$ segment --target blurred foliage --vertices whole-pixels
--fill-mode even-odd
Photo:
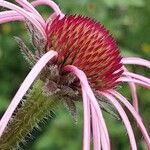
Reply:
[[[121,50],[122,56],[137,56],[145,58],[150,60],[150,0],[56,0],[56,2],[60,7],[65,14],[78,14],[88,16],[93,18],[100,22],[108,28],[116,40]],[[21,22],[18,26],[18,22],[16,23],[12,23],[0,25],[0,111],[2,115],[10,101],[13,96],[26,75],[29,71],[28,65],[23,58],[13,37],[14,36],[18,36],[24,38],[32,50],[33,48],[28,40],[28,36],[26,32],[25,27]],[[82,108],[79,104],[78,108],[79,116],[79,120],[77,124],[74,123],[69,115],[67,110],[61,106],[57,109],[54,116],[48,120],[45,124],[41,124],[42,131],[37,131],[32,134],[37,138],[30,139],[29,145],[24,146],[25,149],[32,150],[76,150],[82,148]],[[125,150],[129,149],[129,143],[127,135],[122,123],[106,114],[104,114],[107,122],[110,134],[113,149],[118,150]],[[138,87],[138,95],[140,100],[139,104],[140,108],[140,112],[147,128],[150,133],[150,119],[149,115],[150,101],[150,92],[144,88]],[[129,69],[138,73],[143,74],[150,77],[150,71],[144,68],[140,67],[132,66],[134,67],[129,67]],[[135,129],[135,133],[137,138],[138,144],[141,150],[147,149],[146,148],[140,133],[138,129]],[[131,98],[129,90],[127,85],[122,86],[118,89],[129,99]],[[47,7],[37,7],[46,17],[52,11]],[[132,126],[136,126],[136,125],[131,117]]]

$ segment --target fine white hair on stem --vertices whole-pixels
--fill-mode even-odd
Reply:
[[[132,101],[133,105],[133,106],[137,112],[139,112],[138,99],[136,88],[136,84],[132,82],[129,82],[128,84],[131,91],[132,100],[133,102]],[[128,72],[127,68],[124,66],[123,68],[125,72]],[[130,76],[129,78],[131,78]]]
[[[6,1],[2,0],[0,2],[0,6],[5,7],[9,9],[14,10],[20,14],[28,20],[34,24],[41,33],[44,38],[46,38],[46,34],[44,29],[41,23],[37,20],[37,16],[36,15],[29,12],[18,6]]]
[[[122,103],[123,103],[124,106],[126,106],[126,108],[130,111],[133,116],[133,117],[136,121],[138,125],[138,127],[139,127],[146,142],[148,149],[150,149],[150,138],[146,129],[141,119],[140,115],[136,111],[132,105],[130,104],[126,98],[116,91],[114,90],[109,90],[109,93],[113,95]]]
[[[130,82],[140,84],[140,85],[149,89],[150,89],[150,84],[148,83],[146,83],[140,80],[128,77],[119,77],[121,78],[117,79],[117,81],[122,82],[128,82],[129,83]]]
[[[35,0],[37,1],[33,1],[32,4],[37,6],[40,5],[48,5],[49,6],[53,9],[57,16],[60,15],[60,18],[63,18],[65,16],[61,11],[57,4],[51,0]]]
[[[126,58],[122,58],[122,60],[121,60],[123,64],[129,64],[138,65],[150,68],[150,61],[140,58],[132,57],[124,57]]]
[[[118,112],[122,119],[126,128],[126,130],[127,130],[130,141],[131,146],[132,150],[137,150],[137,147],[135,138],[132,127],[131,126],[130,122],[125,112],[122,107],[116,99],[111,95],[105,92],[100,92],[103,96],[107,98],[107,100],[111,102],[114,106]]]
[[[79,79],[80,80],[80,84],[84,91],[87,95],[91,104],[95,110],[98,120],[96,121],[98,121],[100,126],[99,125],[99,129],[100,127],[102,132],[101,133],[103,137],[100,139],[102,139],[102,143],[103,149],[111,150],[110,149],[110,144],[108,132],[103,116],[101,110],[92,90],[90,87],[86,76],[85,73],[76,67],[72,65],[68,65],[64,67],[64,70],[69,71],[76,75]]]
[[[38,75],[44,67],[49,61],[51,59],[58,54],[57,53],[57,52],[50,50],[52,51],[49,51],[40,58],[39,60],[32,69],[23,82],[16,94],[12,100],[9,106],[3,116],[1,120],[0,121],[0,136],[2,135],[12,115],[14,111],[23,97],[26,93],[27,91],[30,87]]]

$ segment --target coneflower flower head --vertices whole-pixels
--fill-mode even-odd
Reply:
[[[20,38],[16,38],[19,45],[26,57],[33,67],[32,69],[23,82],[5,113],[0,121],[0,144],[6,149],[14,148],[22,138],[22,134],[24,134],[23,138],[33,129],[33,125],[35,125],[46,116],[52,106],[52,102],[56,103],[55,97],[59,96],[58,100],[60,97],[67,101],[67,102],[74,114],[75,108],[74,101],[78,100],[83,101],[84,115],[83,142],[83,150],[90,150],[91,137],[92,135],[94,150],[109,150],[111,149],[108,131],[102,113],[99,103],[102,99],[107,103],[111,104],[113,108],[117,111],[124,124],[127,131],[131,147],[132,150],[137,150],[137,146],[132,127],[125,111],[120,103],[122,103],[130,112],[137,123],[147,145],[147,148],[150,150],[150,138],[138,112],[138,100],[136,92],[136,83],[150,89],[150,79],[138,74],[130,72],[126,69],[125,65],[130,64],[138,65],[150,68],[150,61],[139,58],[130,57],[128,58],[121,58],[118,47],[108,31],[108,30],[99,23],[87,17],[80,16],[76,15],[72,16],[65,16],[54,2],[50,0],[34,0],[31,4],[25,0],[16,0],[17,3],[23,7],[20,7],[4,0],[0,0],[0,6],[5,7],[12,10],[8,11],[0,12],[0,23],[4,23],[12,21],[25,21],[32,38],[32,42],[35,47],[35,53],[31,52]],[[119,82],[126,82],[129,84],[133,101],[133,107],[123,95],[116,91],[115,87]],[[55,12],[45,21],[34,7],[35,6],[44,4],[51,7]],[[37,77],[38,75],[38,81],[42,81],[42,85],[38,90],[36,83],[31,92],[32,96],[27,99],[20,109],[16,109],[21,100]],[[33,106],[34,112],[30,111]],[[12,132],[15,127],[16,133]],[[28,115],[28,117],[23,117],[24,115]],[[39,94],[41,97],[37,99]],[[50,99],[54,97],[54,101]],[[42,110],[39,110],[39,105]],[[35,91],[41,91],[39,93]],[[34,96],[35,93],[36,99]]]
[[[59,20],[59,16],[48,26],[46,31],[47,37],[47,50],[52,49],[58,52],[58,57],[56,58],[54,63],[56,63],[62,74],[63,67],[67,65],[73,65],[84,71],[87,76],[89,82],[91,86],[94,89],[102,91],[113,88],[117,84],[116,80],[120,77],[123,71],[122,67],[121,58],[118,47],[106,28],[99,23],[87,17],[79,16],[76,15],[72,16],[66,16]]]

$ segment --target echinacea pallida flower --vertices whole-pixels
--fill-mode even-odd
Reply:
[[[27,127],[27,131],[23,131],[24,123],[20,128],[16,126],[25,119],[23,116],[18,123],[16,118],[20,115],[19,114],[23,115],[27,105],[32,104],[30,107],[36,110],[34,103],[37,101],[29,103],[28,99],[33,98],[37,91],[43,91],[40,103],[42,104],[49,103],[44,99],[55,98],[61,96],[72,104],[69,107],[82,95],[83,106],[84,110],[84,120],[83,143],[83,150],[90,150],[91,137],[93,141],[94,150],[111,150],[109,135],[98,101],[102,99],[113,105],[112,106],[116,109],[126,128],[132,150],[137,150],[137,145],[131,124],[126,113],[121,104],[123,104],[131,113],[137,124],[139,129],[140,129],[148,149],[150,149],[150,138],[142,121],[138,111],[138,101],[136,93],[136,83],[146,88],[150,89],[150,79],[141,75],[134,73],[128,71],[125,66],[127,64],[139,65],[150,68],[150,61],[135,57],[123,58],[120,55],[118,47],[113,39],[110,35],[107,29],[97,22],[87,17],[83,17],[78,15],[70,16],[64,15],[53,1],[49,0],[34,0],[31,4],[25,0],[15,0],[21,7],[6,1],[0,0],[0,6],[10,9],[0,13],[0,23],[4,23],[12,21],[25,21],[32,37],[32,41],[36,49],[35,53],[30,52],[21,39],[17,38],[17,41],[20,46],[33,67],[20,87],[2,118],[0,122],[0,145],[4,147],[3,149],[13,148],[23,139],[18,139],[25,136],[32,130],[32,126],[39,122],[38,117],[44,118],[47,111],[43,109],[42,113],[37,109],[36,115],[26,120]],[[133,100],[133,107],[125,97],[114,89],[122,82],[128,82],[130,87]],[[37,77],[43,84],[40,89],[32,88],[31,91],[32,96],[27,98],[22,107],[17,109],[17,107],[21,100]],[[45,21],[34,7],[43,4],[51,7],[55,12]],[[12,128],[17,130],[12,134],[18,141],[15,142],[5,141],[6,135],[9,140],[12,132]],[[29,109],[26,115],[30,114],[32,116],[32,110]],[[41,105],[42,108],[50,108],[42,105]],[[19,110],[14,114],[13,114],[16,109]],[[37,102],[38,107],[40,106]]]

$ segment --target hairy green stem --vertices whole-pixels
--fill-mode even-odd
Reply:
[[[32,131],[34,127],[36,127],[39,122],[44,118],[49,115],[50,115],[51,110],[52,110],[55,108],[59,101],[59,97],[52,95],[54,96],[48,96],[45,94],[43,92],[42,87],[43,89],[43,85],[42,81],[38,80],[34,85],[32,89],[26,97],[26,100],[23,100],[22,104],[21,105],[17,110],[10,121],[4,133],[3,134],[0,139],[0,150],[11,150],[17,148],[18,144],[23,141],[24,138]]]

